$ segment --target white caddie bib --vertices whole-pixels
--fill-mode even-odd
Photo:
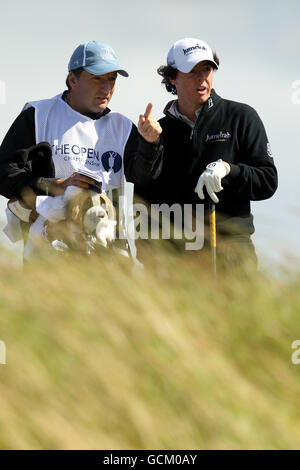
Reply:
[[[112,189],[118,189],[121,216],[120,225],[121,230],[128,241],[132,257],[136,258],[133,223],[129,223],[128,208],[132,206],[133,200],[133,184],[126,182],[123,164],[124,150],[132,128],[132,122],[124,116],[118,113],[110,112],[101,118],[94,120],[72,109],[62,98],[62,93],[49,99],[27,102],[24,108],[35,107],[35,121],[36,143],[47,141],[51,146],[56,178],[64,178],[81,169],[94,173],[104,179],[107,194],[112,199]]]
[[[31,106],[35,107],[35,119],[36,143],[46,141],[51,145],[54,165],[55,165],[55,178],[66,178],[79,169],[86,169],[104,177],[105,182],[108,189],[120,188],[123,175],[123,159],[125,146],[132,128],[132,122],[121,114],[111,112],[96,120],[87,117],[72,109],[62,98],[62,93],[52,98],[39,101],[34,101],[27,104],[24,109]]]

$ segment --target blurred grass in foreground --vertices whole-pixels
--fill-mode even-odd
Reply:
[[[148,267],[143,272],[134,274],[128,260],[114,256],[45,260],[22,271],[1,267],[0,284],[0,339],[6,342],[6,365],[0,365],[0,449],[229,449],[287,449],[300,447],[299,407],[300,387],[300,368],[291,363],[291,343],[300,337],[300,278],[283,282],[271,280],[258,272],[244,279],[242,275],[220,276],[216,284],[210,277],[210,266],[203,265],[194,256],[182,257],[157,248],[148,256]]]

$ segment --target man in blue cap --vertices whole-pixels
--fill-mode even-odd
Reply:
[[[155,163],[160,160],[162,148],[160,141],[161,126],[151,115],[152,103],[148,104],[144,115],[139,118],[138,128],[126,117],[118,113],[114,113],[107,107],[115,89],[118,74],[128,78],[128,73],[120,67],[113,49],[106,43],[90,41],[78,46],[73,53],[68,65],[67,90],[53,98],[27,103],[21,113],[14,122],[5,137],[0,149],[0,194],[14,201],[8,206],[16,216],[25,222],[32,222],[39,212],[39,203],[45,203],[45,195],[63,194],[67,186],[76,186],[87,189],[101,177],[111,198],[113,190],[117,189],[122,196],[126,193],[126,182],[144,184],[155,178],[159,169]]]

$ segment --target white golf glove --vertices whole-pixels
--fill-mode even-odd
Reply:
[[[221,179],[229,173],[228,169],[222,161],[222,159],[218,159],[218,160],[207,165],[206,170],[201,174],[195,189],[195,192],[197,192],[200,199],[204,199],[203,187],[205,186],[208,194],[212,200],[216,203],[220,202],[215,193],[220,192],[223,188],[221,185]]]

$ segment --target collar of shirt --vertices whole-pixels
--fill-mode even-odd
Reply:
[[[110,110],[111,109],[107,108],[102,111],[98,113],[90,113],[86,114],[86,116],[94,120],[96,120],[110,112]],[[67,100],[68,90],[65,90],[62,95],[61,97],[68,105]]]
[[[192,128],[194,128],[195,124],[195,122],[191,121],[188,117],[183,114],[179,112],[178,105],[178,100],[175,100],[171,105],[168,111],[175,117],[181,120],[187,124]],[[199,107],[195,112],[197,118],[198,118],[201,112],[202,108],[203,107]]]

